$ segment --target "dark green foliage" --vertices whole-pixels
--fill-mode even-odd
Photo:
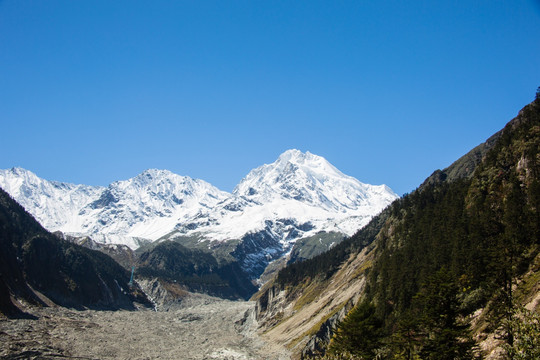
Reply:
[[[507,325],[512,331],[515,337],[514,342],[505,346],[505,348],[509,360],[535,360],[540,359],[540,314],[529,311],[523,308],[520,308],[513,313],[511,318]]]
[[[469,336],[468,325],[464,320],[459,297],[461,290],[453,275],[443,268],[429,278],[415,298],[413,309],[418,314],[420,334],[422,335],[421,346],[419,354],[422,359],[431,360],[447,360],[470,359],[476,358],[475,351],[475,341]]]
[[[540,101],[538,100],[523,109],[518,117],[506,126],[494,150],[490,152],[477,171],[469,193],[471,218],[469,231],[471,237],[475,239],[485,255],[479,259],[484,263],[487,281],[485,285],[495,297],[490,305],[493,326],[503,323],[507,324],[511,318],[514,305],[513,287],[515,278],[524,272],[531,260],[537,253],[537,246],[540,241],[540,211],[539,203],[540,191],[538,184],[540,177]],[[510,344],[514,341],[511,329],[506,328],[507,340]]]
[[[386,352],[389,358],[391,356],[396,359],[413,360],[421,347],[422,339],[419,320],[417,315],[411,311],[401,316],[398,322],[392,329],[391,336],[386,339],[387,345]]]
[[[17,316],[19,311],[11,301],[10,294],[23,299],[32,304],[43,304],[39,299],[27,285],[20,264],[18,260],[20,245],[23,240],[30,232],[43,230],[35,221],[30,221],[31,218],[26,214],[23,208],[10,197],[7,193],[0,189],[0,312],[12,316]]]
[[[139,265],[136,273],[142,276],[158,276],[170,281],[175,280],[183,282],[197,281],[206,276],[208,282],[220,282],[218,278],[211,279],[218,266],[216,259],[209,253],[193,249],[189,249],[177,243],[170,241],[166,241],[141,254],[139,258]]]
[[[165,241],[142,253],[139,258],[139,264],[137,268],[137,275],[143,277],[157,277],[183,285],[189,290],[206,292],[213,295],[234,299],[242,298],[247,299],[257,290],[236,262],[227,262],[219,263],[211,253],[196,249],[189,249],[179,243],[171,241]]]
[[[466,279],[466,290],[460,295],[470,311],[484,304],[497,293],[501,293],[497,303],[507,310],[512,307],[511,280],[524,271],[531,258],[535,256],[534,245],[538,244],[539,223],[538,216],[538,190],[540,130],[540,104],[534,103],[524,109],[501,133],[496,143],[471,177],[428,184],[400,200],[394,207],[391,220],[394,231],[390,234],[381,234],[378,257],[371,273],[370,294],[377,303],[378,313],[386,319],[388,326],[410,309],[412,297],[420,290],[420,285],[427,282],[430,276],[444,267],[454,279]]]
[[[44,293],[52,300],[61,305],[75,307],[87,306],[94,307],[118,307],[131,309],[134,298],[125,295],[132,291],[128,285],[129,273],[111,258],[103,253],[84,248],[65,241],[60,240],[50,235],[37,235],[25,242],[22,248],[21,257],[26,280],[36,289]],[[142,302],[145,298],[141,297]]]
[[[466,273],[468,268],[474,265],[477,255],[470,243],[466,239],[466,231],[464,225],[464,197],[467,191],[468,180],[461,179],[451,183],[443,183],[437,186],[430,185],[411,194],[399,201],[398,208],[393,219],[393,232],[389,234],[381,234],[379,255],[371,273],[370,292],[377,304],[379,315],[385,317],[403,313],[410,308],[413,296],[420,290],[420,285],[428,281],[429,276],[445,265],[454,274]]]
[[[375,307],[368,302],[361,302],[349,313],[345,320],[338,324],[337,329],[329,348],[329,354],[339,356],[343,354],[348,354],[363,359],[373,359],[375,356],[375,350],[379,348],[383,337],[382,322],[375,314]]]

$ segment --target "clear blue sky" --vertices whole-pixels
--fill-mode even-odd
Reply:
[[[285,149],[296,148],[323,156],[342,171],[366,183],[390,185],[399,195],[414,189],[435,169],[443,168],[503,127],[523,106],[532,101],[540,81],[540,0],[336,1],[110,1],[0,0],[0,168],[24,167],[47,179],[100,186],[132,177],[148,168],[168,169],[176,173],[205,180],[228,192],[253,168],[274,161]]]

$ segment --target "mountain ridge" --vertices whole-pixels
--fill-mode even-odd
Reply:
[[[106,187],[95,187],[54,182],[41,179],[31,172],[20,168],[0,171],[0,184],[50,231],[59,231],[70,237],[90,237],[98,243],[123,244],[134,250],[145,244],[175,241],[185,246],[220,253],[217,257],[235,257],[240,260],[243,268],[255,280],[269,263],[289,253],[298,238],[314,236],[321,231],[351,235],[398,196],[385,185],[370,185],[344,174],[322,157],[292,149],[281,154],[275,162],[255,168],[243,178],[231,193],[224,192],[202,180],[175,174],[167,170],[149,169],[128,180],[115,181]]]
[[[94,235],[96,241],[107,242],[106,238],[99,238],[102,233],[110,237],[110,242],[117,243],[125,241],[128,246],[136,249],[140,244],[132,238],[155,240],[169,233],[182,224],[201,216],[212,217],[211,209],[223,205],[219,212],[239,211],[255,203],[269,203],[278,200],[297,200],[303,204],[325,209],[336,214],[355,211],[354,216],[371,216],[397,197],[386,185],[377,186],[365,184],[341,172],[323,158],[308,152],[304,153],[294,149],[284,152],[273,164],[266,164],[251,171],[235,188],[232,193],[221,191],[205,181],[175,174],[167,170],[148,169],[131,179],[116,181],[105,187],[70,184],[42,179],[30,171],[20,168],[0,170],[0,185],[28,210],[50,231],[61,231],[68,234],[85,236]],[[328,196],[330,186],[348,183],[348,187],[343,191],[343,186],[336,190],[347,193]],[[359,226],[357,222],[340,230],[350,236]],[[360,206],[373,206],[377,209],[358,214]],[[377,196],[384,199],[372,201]],[[237,239],[241,234],[231,235]],[[256,176],[263,172],[265,177]],[[264,172],[271,168],[271,174]],[[320,190],[325,187],[326,193]]]
[[[81,308],[114,309],[136,309],[135,302],[149,306],[149,302],[138,286],[128,284],[129,272],[107,255],[65,241],[48,232],[19,204],[6,192],[0,188],[0,262],[0,313],[10,316],[20,316],[25,303],[40,306],[47,306],[52,302],[62,306]]]

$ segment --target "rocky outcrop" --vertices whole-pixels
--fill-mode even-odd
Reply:
[[[297,286],[291,287],[283,287],[275,282],[267,284],[253,298],[256,302],[255,313],[261,332],[268,341],[287,347],[293,350],[295,358],[307,357],[324,352],[324,346],[331,338],[337,322],[343,319],[352,307],[356,304],[363,294],[366,281],[366,271],[370,266],[373,255],[373,247],[367,247],[358,254],[353,255],[343,263],[340,269],[329,278],[323,278],[309,279]]]
[[[269,328],[278,323],[287,309],[292,303],[287,295],[288,291],[280,288],[279,286],[272,285],[262,292],[260,297],[257,299],[255,309],[255,315],[261,326]]]
[[[302,359],[309,359],[320,355],[324,355],[327,347],[332,337],[339,322],[343,320],[355,304],[351,298],[337,313],[333,315],[321,325],[320,329],[308,340],[302,351],[301,355]]]

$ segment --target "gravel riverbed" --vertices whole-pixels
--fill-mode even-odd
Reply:
[[[134,311],[102,311],[88,310],[80,311],[58,307],[32,308],[26,310],[38,319],[0,319],[0,358],[7,359],[228,359],[232,360],[257,359],[289,359],[290,355],[285,349],[263,341],[256,332],[257,325],[253,315],[254,302],[230,301],[201,296],[188,299],[180,306],[163,311],[155,311],[148,309]]]

